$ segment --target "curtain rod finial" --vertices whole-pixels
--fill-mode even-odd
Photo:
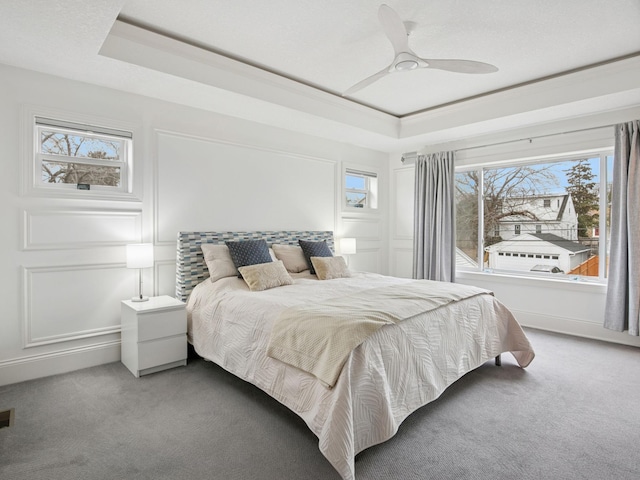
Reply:
[[[418,153],[419,152],[416,151],[412,152],[402,153],[401,160],[402,164],[408,163],[410,164],[415,162],[418,156]]]

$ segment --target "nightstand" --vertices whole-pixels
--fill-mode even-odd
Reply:
[[[121,361],[136,377],[179,366],[186,366],[187,352],[187,324],[185,304],[170,296],[150,297],[148,301],[142,302],[122,301],[121,310]]]

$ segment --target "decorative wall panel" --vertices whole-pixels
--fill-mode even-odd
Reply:
[[[120,302],[133,296],[137,291],[137,270],[127,269],[124,264],[94,264],[86,265],[40,267],[23,267],[23,318],[24,346],[28,347],[61,342],[118,332],[120,328]]]
[[[28,250],[51,249],[72,249],[76,248],[121,245],[129,243],[137,243],[141,241],[141,211],[91,210],[50,210],[40,209],[38,210],[24,210],[23,215],[23,249]]]

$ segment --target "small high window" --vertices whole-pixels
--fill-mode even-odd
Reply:
[[[129,132],[56,120],[36,116],[35,120],[36,150],[35,155],[34,184],[35,188],[51,188],[73,190],[78,189],[107,191],[123,193],[130,191],[129,183],[131,167],[132,134]]]
[[[377,174],[369,172],[354,170],[350,169],[346,169],[345,174],[345,187],[346,207],[351,208],[373,209],[377,208]]]

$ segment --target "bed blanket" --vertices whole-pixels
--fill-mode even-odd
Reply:
[[[300,369],[315,376],[328,387],[333,387],[351,351],[384,325],[396,323],[424,312],[431,311],[453,302],[492,292],[477,287],[424,280],[416,280],[409,283],[368,289],[355,295],[347,295],[310,304],[293,306],[282,311],[274,323],[266,355]]]

